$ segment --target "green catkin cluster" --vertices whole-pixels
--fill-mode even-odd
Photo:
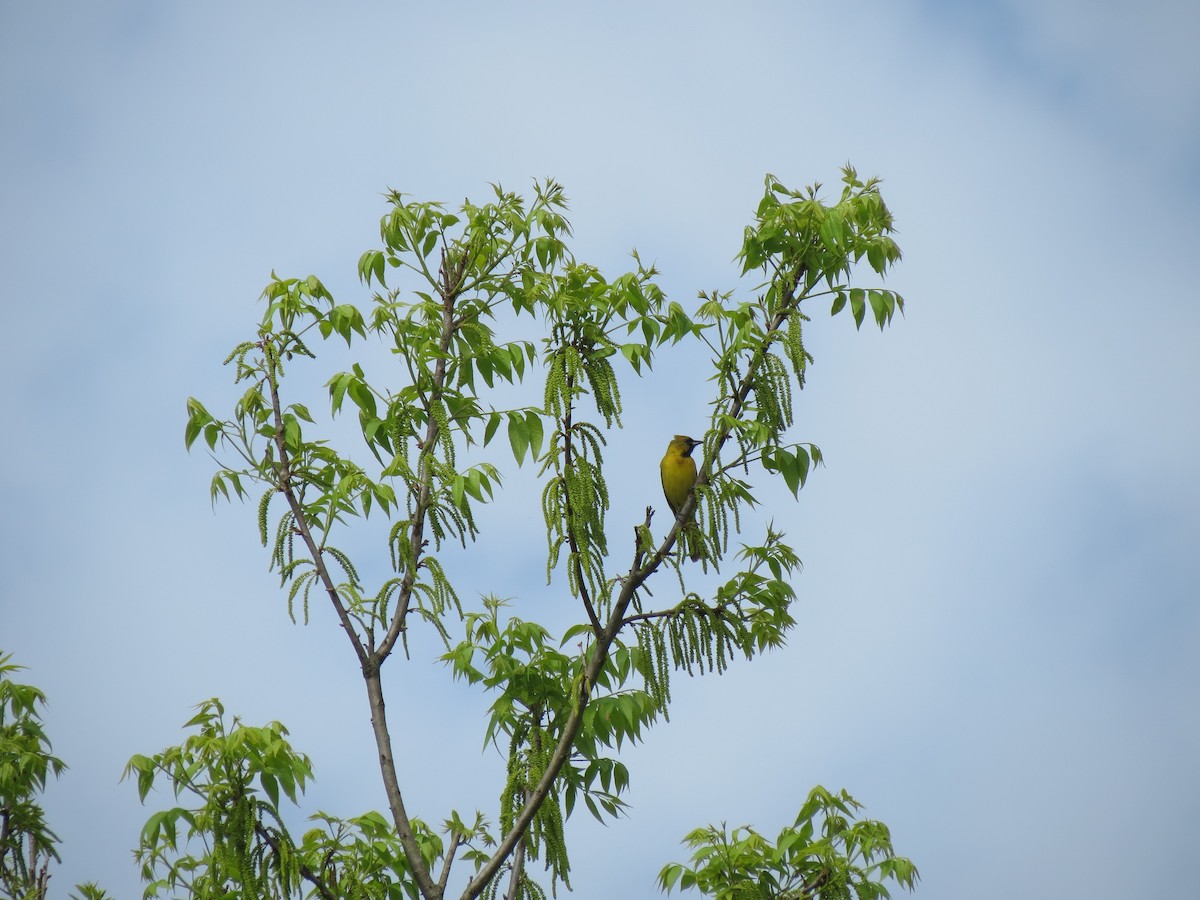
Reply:
[[[840,868],[833,872],[825,883],[819,890],[817,896],[821,900],[852,900],[850,887],[847,881],[846,873]]]
[[[463,614],[460,600],[444,571],[439,560],[431,556],[427,556],[422,560],[422,565],[429,573],[429,585],[419,582],[414,587],[414,591],[420,590],[424,596],[428,597],[430,603],[429,612],[434,615],[439,617],[449,608],[453,607],[460,619]]]
[[[283,368],[280,361],[280,354],[275,341],[264,335],[261,347],[263,362],[261,366],[262,370],[267,373],[268,378],[274,380],[283,375]],[[282,344],[285,333],[281,333],[279,339]]]
[[[296,533],[293,513],[289,510],[281,516],[276,528],[276,533],[271,555],[271,568],[279,570],[281,587],[291,581],[287,602],[289,618],[296,623],[295,599],[303,590],[303,621],[307,624],[309,616],[309,595],[312,585],[318,579],[318,574],[311,560],[305,557],[297,559],[294,554],[294,540]],[[259,509],[260,538],[264,532],[266,511],[273,488],[260,502]],[[348,558],[344,562],[350,564]]]
[[[515,900],[546,900],[547,895],[544,889],[522,872],[518,879],[517,889],[513,896]],[[508,880],[498,875],[489,884],[482,896],[484,900],[494,900],[498,897],[501,886]]]
[[[287,603],[289,616],[294,624],[296,620],[294,605],[296,596],[303,591],[303,621],[306,625],[309,620],[309,603],[311,587],[318,581],[318,572],[311,567],[298,576],[294,576],[294,570],[300,566],[311,566],[306,560],[294,560],[285,570],[283,578],[293,577]]]
[[[575,464],[564,472],[564,486],[571,512],[569,525],[579,545],[593,547],[601,554],[607,554],[607,548],[602,519],[597,510],[607,509],[609,500],[602,470],[590,460],[576,455]]]
[[[544,405],[546,413],[560,421],[565,418],[567,410],[573,406],[574,397],[583,390],[578,388],[575,376],[581,366],[578,350],[570,346],[561,346],[549,355],[549,363],[547,367],[544,397]]]
[[[670,701],[668,668],[682,669],[691,675],[725,671],[736,652],[751,659],[756,653],[782,644],[784,634],[794,623],[788,611],[794,593],[783,575],[801,564],[791,550],[779,542],[779,535],[771,534],[765,547],[745,548],[742,556],[750,562],[750,567],[719,587],[713,605],[707,605],[696,593],[689,593],[678,606],[658,617],[638,623],[635,664],[644,681],[647,694],[665,711],[665,701]],[[765,566],[780,577],[767,577],[759,571]]]
[[[506,783],[500,799],[500,827],[503,833],[511,830],[514,821],[549,765],[553,742],[537,722],[526,721],[514,729],[509,752]],[[544,859],[544,865],[551,874],[551,887],[556,896],[556,885],[560,881],[570,890],[569,863],[564,834],[561,798],[556,783],[534,816],[526,836],[525,850],[528,860]]]
[[[260,500],[258,505],[257,516],[261,545],[266,548],[269,538],[269,524],[268,515],[269,505],[272,498],[277,491],[277,487],[270,487],[265,491]]]
[[[561,429],[555,433],[545,467],[557,469],[556,477],[549,479],[542,495],[542,509],[548,536],[547,583],[551,581],[563,547],[573,542],[575,548],[568,561],[568,578],[571,591],[579,592],[578,575],[581,571],[593,595],[600,596],[605,581],[602,562],[608,551],[604,523],[609,504],[607,486],[603,476],[601,451],[604,441],[603,433],[591,423],[579,422],[572,425],[569,436],[572,442],[571,466],[565,465],[566,454],[564,433]]]
[[[713,610],[703,605],[698,596],[691,595],[677,608],[675,614],[665,618],[666,636],[676,668],[682,668],[690,675],[707,671],[721,673],[727,668],[730,650],[736,649],[738,645],[725,617],[719,610]]]
[[[378,591],[371,601],[370,617],[379,621],[385,621],[389,618],[392,599],[394,594],[402,585],[403,579],[399,577],[394,577],[383,582]]]
[[[411,442],[407,436],[416,432],[408,403],[395,399],[389,403],[387,421],[387,432],[394,454],[390,467],[407,482],[411,479]]]
[[[359,585],[360,581],[358,573],[349,557],[342,551],[334,547],[328,545],[322,548],[322,551],[335,559],[349,578],[352,585]]]
[[[637,643],[636,666],[643,679],[646,692],[669,722],[670,683],[669,678],[670,668],[682,669],[690,675],[725,671],[734,652],[741,648],[746,653],[747,630],[737,622],[737,618],[722,607],[707,607],[696,594],[690,594],[675,610],[655,623],[645,622],[636,628]]]
[[[733,516],[735,529],[740,531],[739,500],[735,498],[731,492],[731,479],[724,475],[718,475],[709,484],[697,486],[695,490],[695,511],[693,517],[697,527],[706,531],[709,539],[709,546],[715,548],[715,552],[719,558],[727,547],[730,533],[730,512]],[[682,586],[682,572],[679,565],[676,565],[680,577]]]
[[[398,520],[389,531],[388,544],[390,559],[393,570],[402,573],[411,569],[415,563],[411,539],[412,518]]]
[[[426,455],[419,464],[428,468],[432,482],[443,485],[438,495],[428,508],[426,520],[434,536],[434,547],[440,550],[448,535],[465,547],[468,535],[473,539],[477,531],[469,506],[464,502],[462,507],[455,505],[452,494],[452,484],[457,474],[450,463],[436,460],[430,455]]]
[[[570,867],[565,840],[561,800],[556,782],[551,788],[546,800],[534,816],[529,833],[529,855],[531,859],[539,859],[537,849],[545,852],[545,867],[551,872],[551,890],[556,895],[556,883],[561,880],[570,890],[569,873]],[[540,729],[536,728],[531,735],[529,746],[529,783],[534,786],[540,780],[548,768],[553,744]]]
[[[513,896],[515,900],[546,900],[547,894],[541,885],[529,878],[524,869],[519,876],[516,891]],[[500,895],[501,887],[505,887],[511,877],[512,863],[510,862],[485,888],[481,896],[483,900],[496,900]],[[505,897],[510,896],[506,892]]]
[[[666,643],[661,629],[646,622],[635,629],[638,651],[635,657],[637,668],[644,681],[645,689],[663,715],[665,721],[669,721],[669,706],[671,698]]]
[[[202,879],[197,879],[200,896],[240,897],[248,899],[281,894],[286,896],[299,887],[298,863],[291,849],[292,841],[282,821],[274,811],[242,788],[232,795],[216,795],[210,798],[211,807],[222,810],[222,815],[211,815],[213,844],[210,866]],[[274,848],[267,842],[254,840],[257,829],[272,836]],[[271,818],[272,824],[265,823],[262,818]],[[241,890],[230,890],[235,884]]]
[[[316,354],[309,349],[298,334],[290,330],[284,330],[279,333],[279,342],[280,351],[290,360],[296,353],[316,360]],[[271,341],[264,341],[264,349],[271,346]]]
[[[809,321],[809,317],[804,314],[798,309],[794,309],[789,316],[787,332],[784,343],[789,361],[797,380],[798,388],[802,390],[805,385],[807,365],[814,360],[804,347],[803,338],[803,321]]]
[[[448,511],[431,504],[427,510],[426,521],[433,535],[435,547],[440,550],[447,533],[447,519],[441,514],[445,511],[452,526],[455,522],[455,513],[452,508]]]
[[[544,410],[555,419],[563,420],[572,408],[577,397],[589,391],[582,385],[586,381],[598,413],[603,417],[608,428],[619,426],[622,407],[618,382],[615,371],[609,361],[612,351],[609,346],[596,349],[596,341],[581,337],[572,337],[564,333],[569,326],[559,325],[552,329],[553,350],[547,356],[548,361],[544,397]],[[586,332],[592,324],[586,321],[580,327]]]
[[[604,417],[607,428],[612,428],[615,422],[619,422],[621,410],[620,394],[615,372],[607,358],[596,356],[593,351],[586,359],[584,369],[598,412]]]
[[[566,541],[565,534],[561,526],[564,496],[566,492],[563,487],[566,477],[560,474],[547,482],[542,494],[542,511],[544,519],[551,527],[547,530],[548,546],[546,577],[546,583],[551,584],[553,571],[558,563],[561,550]]]
[[[361,620],[362,616],[368,609],[368,605],[357,585],[346,583],[341,583],[336,586],[337,593],[345,605],[348,612],[352,617]]]
[[[608,430],[620,424],[621,400],[616,373],[609,359],[616,350],[606,333],[604,305],[593,305],[586,288],[599,278],[589,266],[570,269],[549,303],[550,330],[545,358],[544,412],[555,420],[557,427],[544,468],[555,470],[542,495],[542,506],[548,534],[547,583],[560,560],[564,543],[570,546],[567,571],[569,591],[578,596],[586,590],[595,599],[608,592],[602,562],[609,555],[604,521],[610,503],[602,468],[603,429],[593,424],[574,420],[578,397],[589,392]]]
[[[754,372],[752,387],[757,413],[756,420],[772,434],[780,434],[793,424],[793,412],[790,376],[786,366],[778,356],[768,352],[762,356],[760,364]]]
[[[247,365],[245,361],[246,356],[258,346],[257,342],[249,341],[244,341],[234,347],[223,361],[222,365],[227,365],[236,359],[236,370],[235,383],[257,371],[259,367]]]
[[[293,562],[294,558],[293,549],[293,540],[295,533],[293,513],[289,509],[281,516],[276,529],[276,534],[271,557],[271,568],[282,570]]]
[[[572,552],[567,569],[571,592],[577,595],[581,589],[577,573],[582,572],[593,595],[598,595],[603,581],[603,572],[599,562],[608,553],[603,526],[603,511],[608,507],[608,496],[601,470],[585,458],[577,457],[574,466],[565,470],[563,483],[569,506],[566,527],[570,530],[576,550]]]
[[[436,423],[438,446],[442,448],[444,455],[444,464],[448,469],[453,470],[456,460],[453,433],[451,428],[449,415],[443,398],[439,396],[435,398],[431,398],[427,408],[430,418]],[[432,455],[432,448],[428,448]]]
[[[523,805],[526,794],[529,789],[527,756],[524,751],[525,740],[529,732],[528,723],[519,721],[514,726],[511,737],[506,769],[506,781],[500,797],[499,824],[502,834],[511,831],[517,814]]]
[[[430,572],[430,580],[414,582],[411,595],[415,602],[409,609],[434,627],[448,649],[450,645],[449,633],[443,621],[443,617],[447,608],[453,606],[461,619],[463,613],[460,601],[452,585],[446,577],[439,561],[430,555],[422,560],[422,566]],[[405,646],[407,649],[407,640],[405,635]]]

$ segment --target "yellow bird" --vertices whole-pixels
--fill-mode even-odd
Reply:
[[[697,478],[697,466],[691,454],[699,442],[687,436],[674,435],[660,464],[661,479],[665,496],[672,511],[677,517],[693,488]],[[690,521],[680,535],[680,543],[684,545],[693,561],[701,557],[701,541],[698,527]]]

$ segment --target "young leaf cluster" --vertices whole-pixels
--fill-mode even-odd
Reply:
[[[365,900],[410,900],[421,895],[392,822],[375,811],[344,820],[319,811],[309,818],[318,824],[296,841],[282,818],[281,796],[294,805],[312,777],[312,761],[292,748],[280,723],[257,727],[226,721],[219,700],[202,702],[196,715],[184,727],[196,730],[182,745],[167,748],[153,756],[135,755],[126,766],[125,777],[134,778],[143,803],[156,784],[165,782],[181,805],[154,813],[144,825],[136,854],[146,882],[145,897],[164,896],[263,898],[361,898]],[[431,866],[447,852],[442,839],[417,818],[411,822],[422,860]],[[469,845],[484,832],[481,819],[469,828],[457,819],[452,823],[455,845]]]
[[[294,803],[313,773],[308,757],[295,753],[285,739],[286,729],[277,722],[260,728],[243,725],[236,719],[227,727],[221,703],[214,699],[201,704],[196,715],[184,726],[198,731],[181,745],[152,756],[134,755],[126,766],[124,777],[134,778],[143,803],[158,778],[166,780],[177,800],[186,796],[196,805],[175,807],[152,814],[144,826],[135,855],[142,869],[146,898],[183,890],[191,896],[278,897],[300,896],[306,867],[279,812],[280,794]],[[189,842],[203,841],[203,853],[189,853]]]
[[[847,285],[858,262],[864,258],[879,277],[900,259],[900,250],[891,236],[895,226],[875,179],[861,181],[852,167],[844,167],[840,200],[828,206],[819,197],[820,184],[796,192],[769,175],[753,224],[747,227],[739,257],[745,273],[758,272],[765,276],[755,299],[735,302],[730,293],[702,293],[697,319],[709,326],[702,335],[712,353],[713,377],[717,390],[709,431],[704,442],[706,464],[697,489],[698,518],[707,522],[713,555],[719,557],[728,542],[727,517],[754,500],[748,486],[732,478],[732,472],[757,461],[767,473],[783,475],[787,488],[795,495],[806,481],[812,463],[821,463],[821,452],[815,445],[789,442],[785,435],[795,422],[793,387],[803,389],[811,356],[804,344],[805,303],[819,296],[833,296],[833,315],[841,310],[840,296],[849,297],[857,324],[861,324],[861,296],[878,296],[877,324],[882,328],[904,304],[899,294],[879,288],[867,290]],[[729,458],[724,447],[731,438],[736,449]],[[714,490],[702,490],[710,482]]]
[[[730,830],[725,826],[695,829],[683,841],[693,852],[690,864],[671,863],[663,868],[658,880],[661,890],[694,890],[715,900],[742,900],[747,897],[768,900],[852,900],[876,900],[891,897],[885,882],[893,882],[911,891],[919,878],[917,869],[909,859],[895,855],[888,827],[879,821],[854,818],[862,806],[845,791],[833,793],[818,785],[810,792],[793,825],[783,828],[773,843],[746,826]]]
[[[12,662],[12,655],[0,651],[0,893],[13,898],[43,898],[49,877],[49,862],[60,860],[58,849],[59,838],[48,826],[39,798],[51,775],[57,777],[66,767],[62,760],[51,753],[51,745],[42,725],[41,708],[47,702],[44,693],[37,687],[12,681],[12,675],[24,668]]]

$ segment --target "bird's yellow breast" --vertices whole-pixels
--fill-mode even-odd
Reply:
[[[694,485],[697,477],[697,470],[695,462],[690,455],[695,443],[692,439],[677,435],[669,444],[666,452],[660,464],[660,472],[664,493],[673,513],[677,515],[680,508],[686,503],[689,492]]]

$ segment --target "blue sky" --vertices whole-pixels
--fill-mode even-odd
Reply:
[[[363,695],[351,656],[324,609],[294,628],[256,538],[253,508],[208,506],[209,461],[182,449],[185,398],[196,394],[217,409],[235,395],[220,361],[257,321],[255,300],[270,274],[318,274],[341,301],[366,301],[354,274],[359,253],[376,245],[386,188],[451,202],[551,174],[567,187],[579,256],[617,274],[634,246],[661,268],[663,287],[687,305],[699,289],[737,287],[732,257],[768,170],[790,184],[835,183],[842,162],[882,177],[906,257],[889,282],[908,298],[907,316],[884,335],[816,317],[807,342],[817,359],[799,408],[797,438],[819,443],[829,460],[800,495],[768,506],[805,560],[789,648],[718,678],[676,682],[672,720],[632,752],[631,819],[607,828],[573,821],[576,896],[653,896],[653,877],[692,827],[723,820],[773,833],[791,819],[811,784],[850,789],[922,869],[921,898],[1177,894],[1199,834],[1200,684],[1198,414],[1195,168],[1200,158],[1200,13],[1187,3],[1011,2],[971,3],[428,4],[6,4],[0,8],[0,261],[4,275],[0,476],[8,513],[0,524],[0,643],[48,694],[47,728],[70,769],[47,791],[46,809],[65,843],[52,894],[91,878],[123,898],[141,893],[129,852],[148,811],[118,778],[127,757],[180,742],[192,705],[215,694],[250,723],[281,719],[318,768],[305,808],[347,815],[382,806]],[[429,821],[491,802],[496,761],[479,753],[481,702],[428,663],[431,651],[395,673],[393,711],[436,736],[403,738],[424,760],[410,804]],[[626,382],[626,429],[614,438],[614,529],[659,497],[655,464],[667,434],[700,430],[705,382],[683,363],[664,362],[648,383]],[[544,581],[536,497],[528,472],[514,472],[459,590],[514,596],[525,618],[562,616]]]

